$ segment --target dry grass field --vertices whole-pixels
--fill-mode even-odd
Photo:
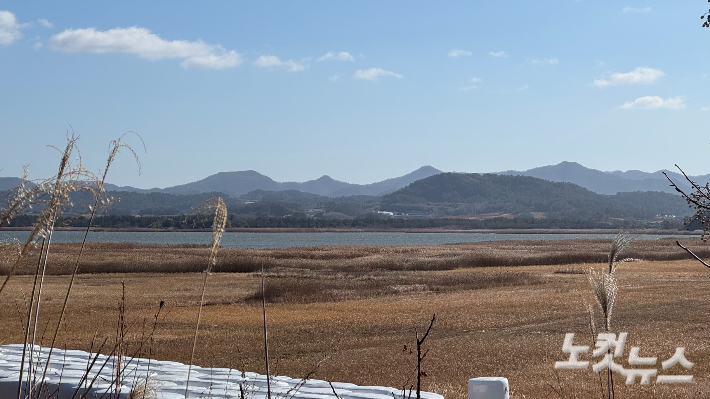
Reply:
[[[425,345],[430,351],[422,367],[427,373],[422,387],[454,399],[466,398],[466,380],[480,376],[503,376],[509,378],[513,398],[601,398],[598,376],[589,370],[554,372],[554,362],[568,359],[561,347],[566,332],[576,332],[575,344],[593,345],[585,304],[595,303],[584,271],[589,267],[601,268],[610,242],[602,239],[550,242],[499,242],[421,247],[333,247],[269,250],[221,250],[215,273],[209,277],[195,364],[228,367],[264,373],[258,267],[266,267],[266,296],[272,373],[300,377],[321,363],[314,378],[368,385],[401,386],[414,379],[415,355],[406,350],[415,343],[415,329],[424,330],[433,312],[438,318]],[[135,347],[144,331],[148,331],[161,300],[165,302],[155,333],[154,358],[188,362],[203,277],[195,272],[203,268],[209,251],[204,247],[141,246],[129,244],[95,244],[89,248],[74,290],[60,339],[61,346],[89,350],[92,342],[115,336],[122,280],[126,288],[126,317],[130,327],[128,341]],[[657,356],[659,374],[684,374],[681,365],[664,372],[659,363],[672,355],[676,347],[686,347],[686,357],[696,365],[687,373],[694,375],[694,383],[626,387],[621,376],[615,375],[617,398],[710,398],[710,271],[683,253],[671,240],[633,242],[628,255],[642,260],[622,265],[619,270],[619,295],[614,308],[612,331],[629,333],[624,358],[616,361],[626,366],[630,346],[641,346],[641,356]],[[22,321],[32,277],[23,275],[15,277],[0,298],[0,344],[23,342]],[[59,311],[68,278],[66,274],[75,245],[53,245],[49,256],[53,275],[47,278],[42,305],[44,323]],[[7,244],[0,249],[0,270],[6,269],[15,249]],[[706,256],[708,248],[697,239],[685,239],[686,245]]]

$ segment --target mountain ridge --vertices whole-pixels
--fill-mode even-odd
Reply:
[[[209,192],[222,192],[231,196],[237,197],[256,190],[274,191],[295,190],[330,197],[342,197],[362,195],[379,196],[391,193],[416,181],[441,173],[438,169],[427,165],[405,175],[367,184],[353,184],[334,179],[328,175],[304,182],[278,182],[265,175],[253,170],[226,172],[220,172],[194,182],[163,188],[141,189],[128,186],[106,185],[107,190],[142,193],[157,192],[175,194],[197,194]],[[663,174],[664,171],[686,193],[692,189],[682,174],[666,170],[661,170],[654,172],[646,172],[638,170],[616,171],[601,171],[585,167],[577,162],[564,161],[557,164],[538,167],[522,171],[509,170],[495,173],[501,175],[518,175],[535,177],[555,182],[566,182],[573,183],[599,194],[613,195],[620,192],[653,191],[672,193],[677,193]],[[0,190],[12,188],[19,184],[20,179],[15,177],[0,177]],[[710,174],[688,177],[702,185],[710,179]]]
[[[585,167],[575,162],[563,161],[558,164],[533,168],[525,171],[516,171],[510,170],[497,173],[503,175],[518,175],[536,177],[555,182],[564,182],[573,183],[593,191],[598,194],[614,195],[620,192],[649,191],[656,191],[670,193],[677,193],[663,174],[664,171],[685,193],[689,191],[690,187],[682,174],[666,170],[661,170],[654,172],[644,172],[636,170],[606,172]],[[694,180],[704,183],[710,180],[710,175],[701,175],[697,176],[688,176]]]
[[[335,180],[326,174],[316,179],[303,182],[278,182],[265,175],[253,170],[226,172],[220,172],[197,181],[165,188],[143,189],[138,189],[128,186],[118,186],[107,184],[107,190],[114,191],[123,191],[143,193],[158,192],[173,194],[196,194],[208,192],[221,192],[234,197],[238,197],[256,190],[275,191],[295,190],[330,197],[340,197],[358,195],[380,195],[397,190],[415,181],[442,172],[435,168],[427,165],[405,175],[369,184],[355,184]]]
[[[611,218],[639,218],[650,219],[662,214],[684,215],[688,213],[687,204],[681,196],[662,192],[625,192],[614,195],[599,194],[573,183],[567,182],[555,182],[531,176],[498,174],[456,173],[443,173],[419,180],[395,192],[381,197],[381,210],[406,213],[413,212],[421,212],[437,216],[451,216],[505,213],[519,216],[523,215],[575,219],[607,220]]]

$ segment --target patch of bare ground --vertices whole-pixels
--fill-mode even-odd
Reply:
[[[565,333],[576,332],[575,344],[593,345],[585,304],[595,304],[586,275],[576,272],[591,266],[601,268],[609,246],[609,241],[514,242],[450,245],[435,247],[335,247],[275,250],[225,250],[217,266],[266,264],[267,308],[272,372],[297,377],[307,374],[321,359],[331,356],[323,363],[314,378],[368,385],[402,386],[413,373],[416,357],[403,347],[414,344],[414,327],[425,328],[433,312],[438,318],[426,345],[431,349],[423,365],[425,373],[423,389],[441,393],[450,399],[465,399],[467,379],[480,376],[504,376],[510,380],[513,398],[538,398],[557,397],[552,388],[561,391],[566,398],[601,398],[597,375],[590,370],[559,370],[555,377],[554,362],[568,359],[561,349]],[[629,332],[624,359],[616,360],[626,366],[630,346],[641,346],[641,356],[658,356],[660,373],[684,374],[680,365],[664,373],[659,363],[670,357],[678,346],[686,347],[686,357],[696,365],[688,373],[694,375],[694,383],[626,387],[621,376],[616,377],[617,398],[706,398],[710,389],[710,343],[708,339],[710,315],[710,271],[694,261],[663,260],[685,256],[670,240],[633,243],[629,256],[647,260],[623,264],[618,271],[619,291],[611,330]],[[112,337],[115,332],[122,280],[126,285],[126,316],[130,326],[128,341],[135,347],[146,322],[149,326],[161,300],[166,302],[155,335],[154,358],[188,362],[203,276],[196,273],[153,273],[85,274],[79,275],[60,338],[61,346],[88,350],[93,337]],[[259,273],[216,272],[209,280],[195,363],[204,366],[234,367],[264,373],[260,307],[258,302]],[[87,265],[93,271],[106,271],[109,263],[126,271],[169,269],[203,267],[207,249],[203,247],[94,246]],[[30,276],[17,276],[0,298],[0,343],[22,343],[22,311],[31,286]],[[56,274],[47,278],[43,314],[56,316],[69,277]],[[57,246],[50,259],[70,258],[71,246]],[[698,240],[688,240],[685,244],[704,253]]]

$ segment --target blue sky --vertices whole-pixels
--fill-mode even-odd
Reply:
[[[130,130],[141,134],[148,151],[140,154],[143,170],[140,176],[127,153],[116,163],[108,178],[112,183],[146,188],[168,186],[198,180],[216,172],[253,169],[280,181],[305,181],[327,174],[336,179],[356,183],[367,183],[405,174],[427,163],[444,171],[491,172],[575,161],[599,170],[656,170],[680,165],[693,174],[710,173],[710,96],[706,93],[710,77],[710,30],[701,28],[700,14],[709,6],[705,1],[531,1],[245,2],[31,2],[5,1],[0,6],[0,176],[20,176],[22,164],[29,164],[32,178],[53,174],[59,156],[45,145],[62,146],[70,125],[79,137],[84,165],[97,172],[104,163],[109,141]]]

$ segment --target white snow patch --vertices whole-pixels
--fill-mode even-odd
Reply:
[[[127,399],[133,386],[144,384],[147,378],[157,390],[157,398],[162,399],[184,398],[188,366],[182,363],[138,358],[122,360],[124,369],[118,394],[116,395],[115,358],[76,350],[54,349],[45,376],[45,391],[50,394],[39,398],[71,399],[75,391],[90,391],[88,398],[112,397],[118,399]],[[240,384],[247,399],[266,399],[267,376],[225,368],[204,368],[193,365],[190,377],[188,398],[222,399],[241,398]],[[305,382],[301,380],[283,376],[271,376],[272,398],[315,399],[336,399],[330,384],[326,381],[312,379]],[[23,349],[22,344],[0,346],[0,398],[16,397]],[[394,388],[375,386],[358,386],[354,384],[333,382],[333,387],[341,399],[390,399],[403,397],[402,391]],[[33,385],[40,379],[44,371],[49,348],[36,346],[32,352],[32,363],[25,359],[23,374],[34,376]],[[422,391],[422,399],[445,399],[441,395]],[[23,376],[23,389],[28,388],[27,378]],[[87,374],[87,369],[95,358],[95,362]],[[294,390],[301,384],[301,389]]]

